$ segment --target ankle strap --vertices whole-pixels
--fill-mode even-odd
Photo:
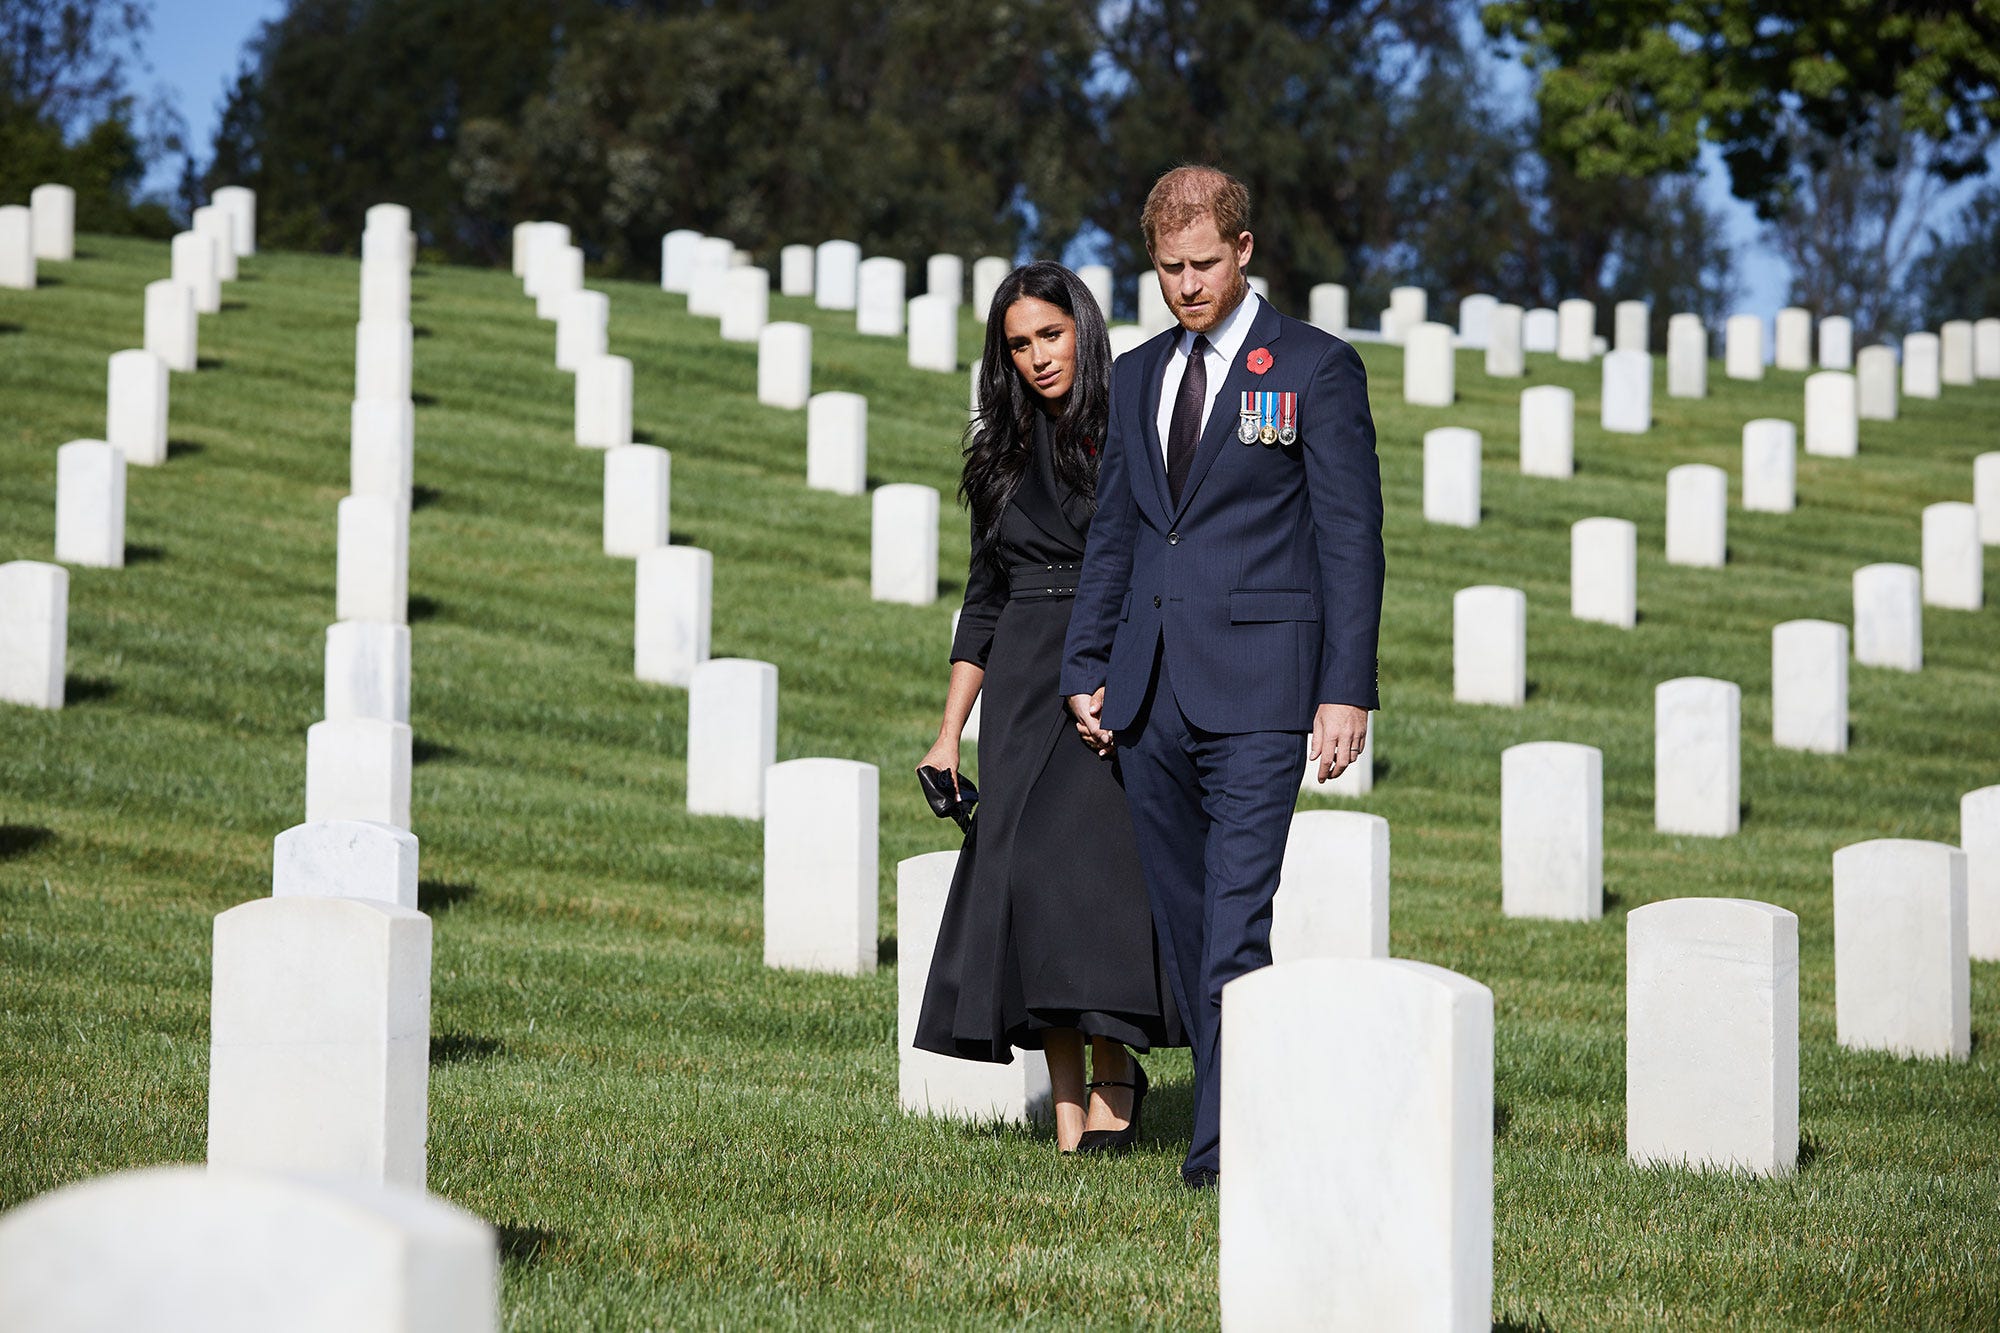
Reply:
[[[1093,1089],[1105,1087],[1122,1087],[1136,1090],[1138,1085],[1134,1080],[1100,1080],[1087,1083],[1087,1088]]]

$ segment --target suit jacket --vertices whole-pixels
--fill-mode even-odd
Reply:
[[[1350,344],[1263,304],[1210,412],[1178,506],[1171,501],[1157,420],[1163,371],[1180,329],[1169,330],[1119,358],[1114,368],[1108,437],[1100,461],[1097,500],[1066,643],[1059,690],[1066,696],[1106,689],[1102,724],[1113,732],[1131,725],[1145,697],[1157,651],[1164,654],[1182,710],[1195,727],[1219,733],[1308,730],[1321,702],[1377,707],[1377,650],[1384,568],[1381,489],[1364,367]],[[1250,390],[1298,393],[1298,440],[1290,446],[1243,445],[1236,435],[1240,395]],[[1266,373],[1254,373],[1248,362],[1258,349],[1271,357]]]

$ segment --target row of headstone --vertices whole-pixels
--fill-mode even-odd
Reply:
[[[46,183],[32,189],[29,204],[0,207],[0,288],[32,290],[37,286],[39,262],[66,262],[74,258],[75,191],[67,185]]]

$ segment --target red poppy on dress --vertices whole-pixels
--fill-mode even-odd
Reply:
[[[1266,373],[1273,363],[1273,358],[1267,347],[1260,347],[1253,350],[1248,354],[1245,364],[1247,369],[1252,373],[1259,375]]]

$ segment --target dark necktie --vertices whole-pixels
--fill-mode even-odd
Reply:
[[[1180,385],[1170,422],[1167,455],[1168,478],[1172,500],[1178,506],[1201,434],[1203,412],[1207,397],[1205,357],[1209,344],[1205,336],[1197,334]]]

